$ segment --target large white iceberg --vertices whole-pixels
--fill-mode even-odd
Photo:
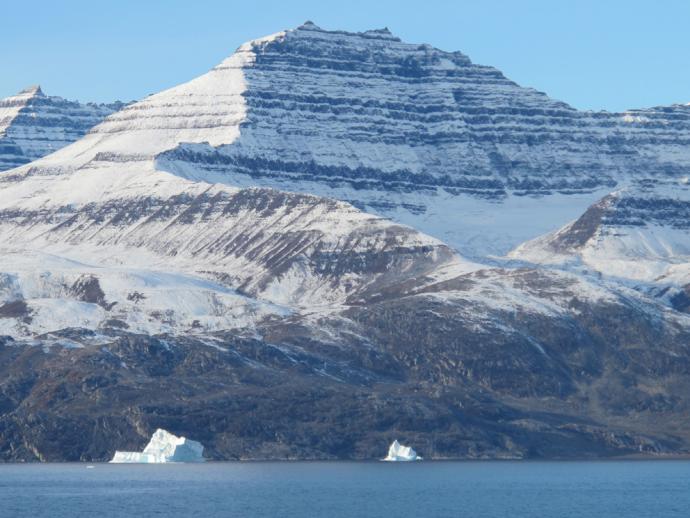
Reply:
[[[401,445],[396,439],[389,448],[388,456],[382,460],[387,461],[415,461],[422,460],[422,457],[418,456],[414,449],[410,447]]]
[[[162,429],[157,429],[149,442],[142,452],[116,451],[111,463],[158,463],[181,462],[204,462],[203,451],[203,447],[201,443],[174,435]]]

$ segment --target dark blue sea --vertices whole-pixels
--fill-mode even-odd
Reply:
[[[526,462],[497,462],[422,462],[413,464],[369,462],[284,462],[210,463],[203,465],[142,465],[66,464],[0,465],[0,517],[94,517],[98,518],[149,516],[210,518],[221,517],[477,517],[485,518],[552,517],[690,518],[690,461]]]

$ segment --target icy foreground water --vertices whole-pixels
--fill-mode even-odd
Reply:
[[[325,463],[212,463],[201,465],[120,465],[95,464],[91,469],[84,464],[20,465],[0,465],[0,498],[3,517],[123,517],[127,516],[204,517],[384,517],[545,517],[687,517],[690,509],[690,461],[611,461],[607,462],[515,462]]]

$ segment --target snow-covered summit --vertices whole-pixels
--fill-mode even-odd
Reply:
[[[241,95],[244,104],[239,136],[222,145],[180,145],[158,157],[166,169],[184,177],[241,186],[263,186],[322,195],[348,201],[363,209],[418,228],[475,257],[506,253],[514,246],[569,222],[600,197],[633,178],[657,178],[661,170],[688,174],[686,138],[690,133],[690,118],[678,109],[631,110],[622,115],[603,112],[580,112],[533,89],[520,87],[494,68],[475,64],[462,52],[447,52],[425,45],[402,42],[386,29],[355,32],[325,30],[308,21],[302,26],[242,45],[238,54],[249,56],[240,67],[245,87]],[[227,61],[237,63],[237,54]]]
[[[352,33],[345,31],[338,31],[326,30],[311,21],[307,21],[299,26],[297,28],[286,32],[301,31],[311,31],[334,34],[350,35],[355,34],[361,37],[380,39],[386,39],[399,42],[400,38],[394,36],[390,30],[386,27],[379,29],[372,29],[357,33]]]
[[[425,232],[478,259],[493,254],[503,254],[524,241],[550,231],[575,218],[592,203],[631,178],[657,178],[662,170],[688,175],[686,138],[690,133],[690,116],[679,109],[632,110],[623,114],[580,112],[538,91],[515,84],[494,68],[475,64],[464,54],[401,41],[384,28],[357,33],[323,29],[308,21],[301,26],[248,42],[215,68],[199,78],[147,98],[111,116],[76,147],[50,163],[36,165],[51,171],[83,170],[87,163],[91,176],[107,195],[114,180],[120,185],[138,171],[164,171],[187,179],[242,187],[261,186],[336,198]],[[156,174],[158,188],[172,183]],[[99,191],[84,191],[89,196],[102,196]],[[73,177],[83,185],[80,171]]]
[[[45,96],[40,86],[41,85],[36,84],[28,87],[24,89],[19,92],[18,96],[24,96],[22,95],[31,96]]]
[[[414,227],[475,258],[504,254],[514,247],[571,221],[599,198],[637,178],[655,181],[666,174],[689,175],[687,139],[690,134],[690,112],[681,105],[620,113],[581,112],[534,89],[521,87],[492,67],[475,64],[466,55],[401,41],[386,29],[352,32],[324,29],[309,21],[300,26],[247,42],[206,75],[147,98],[111,116],[76,147],[48,162],[35,164],[38,170],[76,173],[59,181],[66,190],[71,183],[85,184],[82,172],[89,169],[89,183],[100,189],[81,189],[86,198],[118,193],[135,176],[161,190],[180,183],[156,172],[167,172],[185,179],[243,187],[261,186],[340,199],[365,210]]]
[[[307,20],[301,25],[297,27],[297,30],[322,30],[321,28],[312,21],[311,20]]]

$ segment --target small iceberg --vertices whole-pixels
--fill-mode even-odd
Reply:
[[[203,447],[201,443],[174,435],[162,429],[157,429],[149,442],[142,452],[116,451],[111,463],[137,463],[204,462],[203,451]]]
[[[422,460],[422,457],[418,456],[414,449],[410,447],[401,445],[396,439],[389,448],[387,457],[381,460],[386,461],[398,462],[417,461]]]

